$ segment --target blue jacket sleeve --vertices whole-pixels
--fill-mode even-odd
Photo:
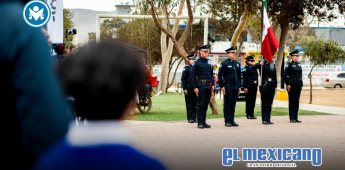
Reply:
[[[287,86],[290,85],[290,81],[289,70],[289,64],[288,64],[285,69],[284,72],[284,81]]]
[[[241,82],[241,64],[240,63],[238,63],[239,64],[239,67],[237,68],[237,76]],[[239,84],[239,87],[238,88],[240,88],[241,87],[241,84]],[[240,82],[240,83],[242,83]]]
[[[249,71],[250,71],[248,66],[245,67],[245,72],[243,74],[243,87],[246,88],[248,87],[248,75]]]
[[[192,67],[192,71],[191,75],[192,73],[191,77],[192,81],[191,82],[191,86],[193,89],[197,87],[197,75],[198,67],[197,62],[195,62]]]
[[[47,41],[39,28],[32,28],[25,23],[22,14],[22,7],[18,10],[14,9],[10,11],[1,10],[0,14],[6,13],[9,15],[0,15],[10,17],[1,22],[3,24],[0,28],[0,58],[12,64],[10,72],[10,85],[14,92],[15,109],[16,117],[20,125],[20,129],[24,145],[28,147],[35,155],[38,155],[46,149],[64,136],[67,131],[71,116],[67,114],[67,106],[55,74],[54,74]]]
[[[225,68],[224,63],[221,63],[218,73],[218,81],[220,88],[224,87],[224,81],[223,77],[224,73],[224,66]]]
[[[187,85],[188,71],[186,67],[184,67],[184,69],[182,73],[181,80],[181,82],[183,90],[186,90]]]

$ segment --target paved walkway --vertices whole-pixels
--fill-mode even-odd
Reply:
[[[323,148],[323,165],[317,169],[333,170],[336,169],[345,169],[345,136],[344,132],[345,128],[345,116],[341,115],[324,115],[322,116],[299,116],[303,123],[297,124],[289,123],[287,116],[273,116],[272,121],[276,124],[272,125],[262,125],[260,118],[255,120],[250,120],[243,118],[236,118],[237,123],[241,126],[228,128],[224,126],[223,119],[213,119],[206,121],[213,126],[211,129],[197,129],[195,124],[190,124],[186,122],[172,122],[168,123],[156,122],[130,121],[126,121],[126,126],[128,127],[133,138],[133,142],[136,147],[151,155],[160,159],[169,169],[176,170],[201,170],[230,169],[230,167],[223,167],[221,163],[221,150],[225,147],[232,148],[255,147],[253,148],[266,147],[278,148],[285,147],[294,147]],[[296,169],[313,169],[310,162],[294,162],[298,164]],[[246,162],[234,162],[233,168],[245,169]]]
[[[340,107],[326,106],[321,105],[307,104],[301,104],[300,102],[300,108],[301,110],[305,110],[319,112],[323,112],[331,114],[341,115],[345,115],[345,108]],[[273,105],[273,107],[281,107],[288,108],[288,103],[289,102],[285,101],[274,100]],[[256,100],[258,105],[259,103],[260,105],[260,100]],[[344,103],[345,105],[345,100]]]
[[[321,105],[309,104],[304,104],[300,103],[300,110],[305,110],[317,112],[322,112],[332,114],[341,115],[345,115],[345,108],[343,107],[325,106]],[[286,101],[274,100],[273,105],[273,107],[279,107],[288,108],[288,101]],[[256,104],[259,105],[261,104],[261,99],[259,98],[256,99]],[[345,106],[345,102],[344,100],[344,104]],[[335,98],[334,100],[336,100]],[[219,97],[218,98],[219,100]]]

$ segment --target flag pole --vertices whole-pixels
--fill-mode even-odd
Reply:
[[[261,49],[262,49],[263,36],[263,32],[264,20],[263,22],[264,18],[264,10],[267,10],[267,5],[268,7],[267,3],[268,5],[268,0],[263,0],[263,2],[261,10],[261,18],[262,16],[261,21]],[[261,87],[262,77],[262,72],[263,66],[261,65],[260,80],[259,86],[260,85]],[[262,50],[261,51],[261,55],[263,61],[264,59],[264,57],[262,55]]]

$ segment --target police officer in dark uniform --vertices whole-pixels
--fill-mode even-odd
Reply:
[[[192,68],[192,87],[194,91],[197,96],[197,107],[198,121],[198,125],[197,127],[201,129],[206,128],[210,128],[211,126],[206,123],[206,114],[211,95],[211,91],[212,92],[214,88],[213,73],[213,65],[211,61],[212,60],[207,59],[210,46],[211,45],[204,45],[199,48],[200,52],[200,59],[196,60]]]
[[[261,108],[262,114],[262,124],[269,125],[269,124],[273,124],[273,122],[271,122],[271,115],[272,105],[275,93],[277,86],[277,82],[275,64],[266,60],[261,64],[263,64],[262,69],[262,81],[260,89],[261,95],[262,104]]]
[[[301,92],[303,84],[302,77],[302,69],[298,60],[299,54],[300,56],[299,50],[295,50],[289,54],[291,57],[292,61],[288,63],[287,67],[285,68],[284,75],[285,85],[286,83],[289,99],[289,112],[290,122],[293,123],[301,123],[301,122],[298,118],[299,103],[300,97]]]
[[[219,69],[218,76],[218,81],[221,89],[224,95],[224,110],[223,108],[225,122],[225,126],[229,127],[234,126],[239,126],[234,120],[234,115],[236,104],[236,102],[240,92],[241,74],[241,72],[240,63],[235,60],[237,49],[238,48],[234,46],[224,51],[228,52],[229,58],[222,62]]]
[[[192,53],[187,56],[188,61],[188,65],[185,66],[183,71],[182,74],[181,80],[184,93],[185,97],[186,108],[187,112],[187,119],[189,123],[195,123],[196,121],[196,107],[197,97],[191,85],[192,85],[192,65],[194,64],[195,58],[194,53]]]
[[[256,100],[257,93],[258,79],[258,74],[257,70],[260,69],[260,64],[258,63],[255,64],[254,61],[255,62],[254,56],[251,55],[251,56],[246,57],[246,62],[245,71],[243,75],[244,80],[243,84],[244,90],[244,92],[246,96],[245,101],[246,99],[246,113],[247,119],[256,119],[256,117],[254,115],[254,111]]]

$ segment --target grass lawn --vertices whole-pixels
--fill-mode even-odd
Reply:
[[[176,93],[169,93],[165,95],[156,96],[152,97],[152,102],[153,102],[151,111],[147,113],[141,113],[139,112],[135,114],[134,120],[149,121],[186,121],[186,112],[185,101],[184,96]],[[217,103],[220,114],[216,115],[211,114],[211,110],[209,107],[207,114],[207,119],[218,118],[223,118],[223,100],[217,100]],[[236,117],[245,117],[245,101],[238,101],[236,105],[236,109],[235,114]],[[272,116],[277,116],[288,115],[288,108],[272,108]],[[298,115],[321,115],[326,113],[315,112],[309,111],[300,110]],[[256,105],[255,112],[255,116],[261,116],[260,109],[260,105]]]

